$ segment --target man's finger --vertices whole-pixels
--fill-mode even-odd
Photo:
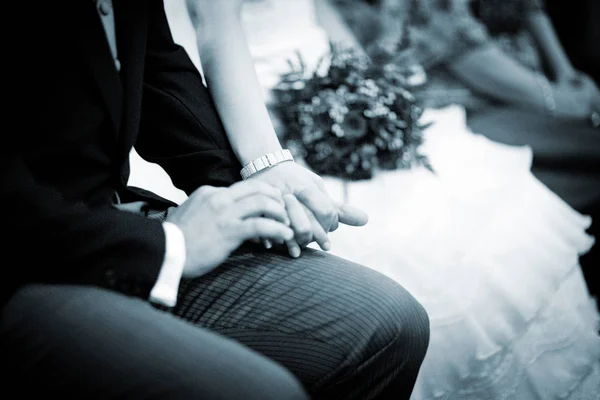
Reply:
[[[282,203],[282,194],[280,189],[274,186],[259,180],[251,180],[241,181],[234,184],[227,189],[227,194],[234,202],[242,198],[259,194],[269,197],[281,203]]]
[[[292,240],[294,233],[291,228],[282,223],[269,218],[253,217],[241,221],[236,227],[235,231],[233,234],[238,236],[240,242],[257,238],[288,241]]]
[[[285,206],[285,205],[269,197],[257,194],[244,197],[229,206],[228,211],[235,217],[241,219],[252,217],[265,217],[274,219],[288,225],[290,224]]]

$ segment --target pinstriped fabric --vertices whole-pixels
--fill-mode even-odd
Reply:
[[[200,279],[182,281],[180,295],[174,314],[193,323],[230,337],[279,362],[296,374],[314,398],[333,399],[408,399],[427,347],[429,331],[427,314],[414,298],[399,285],[381,274],[367,268],[322,252],[306,249],[300,258],[293,259],[282,253],[248,247],[237,252],[218,268]]]
[[[227,400],[306,400],[307,396],[299,383],[291,373],[275,363],[239,344],[207,330],[199,328],[152,307],[142,300],[106,290],[89,286],[30,284],[20,289],[2,310],[0,321],[0,359],[5,367],[0,379],[4,391],[21,393],[22,398],[106,399],[183,400],[194,399]]]

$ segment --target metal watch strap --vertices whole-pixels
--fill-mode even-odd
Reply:
[[[287,161],[294,161],[293,157],[291,153],[288,149],[284,149],[273,153],[268,153],[250,162],[244,166],[240,172],[242,179],[244,180],[248,178],[254,174],[262,170],[270,168],[280,163]]]

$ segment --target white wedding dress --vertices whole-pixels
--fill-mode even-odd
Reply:
[[[426,110],[423,118],[434,123],[427,130],[423,148],[437,174],[424,169],[382,172],[372,180],[348,183],[332,178],[325,178],[330,194],[364,209],[370,216],[370,222],[362,228],[341,227],[331,235],[333,253],[382,272],[406,287],[427,309],[431,322],[430,345],[411,400],[454,399],[543,399],[600,399],[600,340],[596,305],[588,294],[577,257],[588,250],[595,241],[584,232],[592,221],[576,212],[539,182],[530,172],[532,157],[530,148],[506,146],[492,142],[468,129],[463,108],[453,106],[440,110]],[[266,92],[289,67],[286,61],[298,51],[310,66],[328,51],[327,34],[316,24],[313,0],[265,0],[248,2],[244,9],[244,23],[259,78]],[[192,29],[180,0],[168,0],[166,8],[175,39],[186,48],[199,67]],[[144,180],[140,161],[134,153],[132,183],[152,189],[168,197],[170,189],[156,187],[156,178]],[[176,197],[181,193],[175,190],[170,192]]]
[[[431,341],[412,399],[600,399],[600,341],[596,305],[588,294],[578,262],[579,255],[589,250],[595,241],[584,232],[592,221],[576,212],[539,182],[530,172],[532,156],[529,148],[511,147],[492,142],[468,129],[464,110],[457,105],[438,110],[426,110],[423,119],[434,123],[427,129],[424,150],[437,174],[424,169],[382,172],[370,181],[346,182],[332,178],[325,178],[330,194],[364,209],[371,215],[368,225],[360,228],[342,227],[331,235],[333,253],[382,272],[406,287],[427,309],[431,322]],[[265,0],[246,3],[244,10],[245,29],[260,81],[267,92],[290,67],[288,62],[300,54],[308,66],[314,66],[329,49],[327,33],[316,23],[313,0]]]

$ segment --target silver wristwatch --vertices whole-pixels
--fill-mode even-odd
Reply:
[[[287,148],[273,153],[268,153],[250,162],[244,166],[240,172],[242,179],[245,180],[254,174],[262,170],[270,168],[280,163],[287,161],[294,161],[293,157],[291,153]]]

